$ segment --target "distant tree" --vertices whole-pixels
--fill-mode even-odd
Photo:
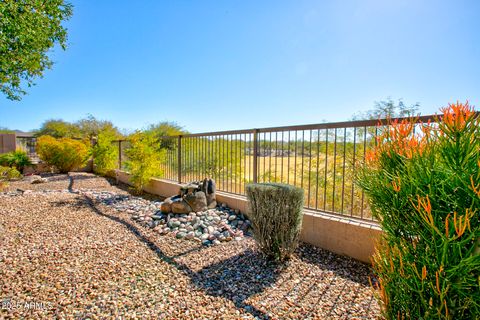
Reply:
[[[156,124],[151,125],[144,131],[147,133],[151,133],[159,142],[161,148],[166,149],[173,149],[176,144],[176,140],[172,139],[161,139],[161,137],[166,136],[174,136],[179,135],[187,133],[182,127],[175,122],[164,121]]]
[[[390,97],[385,100],[379,101],[374,102],[374,108],[363,112],[356,113],[351,119],[355,120],[374,119],[413,116],[417,114],[420,106],[418,102],[412,105],[406,105],[401,98],[396,102]]]
[[[9,134],[14,133],[14,131],[9,129],[5,127],[0,127],[0,134]]]
[[[0,91],[4,93],[9,100],[20,100],[22,95],[27,94],[22,88],[22,82],[26,83],[28,87],[33,86],[35,77],[42,77],[45,70],[51,68],[53,64],[48,55],[49,50],[58,44],[62,49],[66,50],[67,38],[67,29],[61,24],[72,16],[72,5],[64,0],[50,0],[46,1],[36,0],[25,0],[21,1],[11,0],[2,0],[0,4]]]
[[[103,120],[97,120],[94,116],[90,114],[85,118],[78,121],[73,124],[76,128],[77,127],[81,137],[90,139],[97,136],[101,133],[117,138],[119,138],[121,135],[117,127],[115,127],[111,121]]]
[[[40,128],[40,129],[36,131],[35,135],[38,136],[48,135],[57,138],[76,138],[80,137],[80,131],[78,127],[74,124],[65,121],[61,119],[51,119],[44,122]]]

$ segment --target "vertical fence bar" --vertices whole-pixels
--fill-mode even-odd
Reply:
[[[311,187],[311,170],[312,152],[312,130],[310,130],[309,145],[309,157],[308,176],[308,200],[307,207],[309,207],[310,209]]]
[[[345,185],[345,176],[346,156],[346,145],[347,141],[346,140],[347,133],[347,129],[345,126],[344,131],[343,151],[343,159],[342,178],[342,184],[341,211],[342,215],[344,211],[344,207]]]
[[[178,183],[182,183],[182,176],[181,178],[182,172],[182,137],[180,134],[178,137],[178,154],[177,156],[178,158],[177,162],[178,160],[177,166],[178,164],[178,178],[177,176]]]
[[[122,148],[121,146],[122,142],[120,139],[118,142],[118,169],[121,170],[122,170]]]
[[[319,164],[320,158],[319,160],[320,150],[320,131],[318,128],[317,133],[317,138],[316,145],[317,143],[317,148],[316,152],[317,152],[316,174],[316,178],[315,197],[315,209],[318,210],[318,196],[319,178]]]
[[[326,210],[327,196],[327,191],[328,165],[328,129],[326,129],[326,134],[325,155],[325,159],[324,186],[324,198],[323,207],[324,211]]]
[[[334,155],[333,166],[334,164],[333,171],[333,182],[332,201],[332,211],[335,212],[335,205],[336,179],[336,166],[337,148],[337,128],[335,128],[334,133],[335,134],[334,139]]]
[[[350,215],[353,216],[354,206],[354,180],[356,169],[356,143],[357,127],[354,127],[354,131],[353,136],[354,134],[353,145],[353,155],[352,174],[352,180],[351,199],[351,206]]]
[[[258,165],[257,161],[258,151],[258,130],[256,129],[254,129],[252,133],[253,135],[253,183],[257,183],[258,181]]]

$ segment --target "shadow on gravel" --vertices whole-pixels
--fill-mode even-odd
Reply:
[[[233,302],[236,307],[245,311],[258,319],[272,319],[267,313],[245,302],[251,297],[261,293],[267,288],[275,284],[282,272],[282,267],[276,264],[268,262],[260,253],[249,249],[228,259],[209,265],[196,272],[191,269],[185,264],[177,262],[176,258],[183,256],[195,251],[202,251],[203,247],[197,247],[176,255],[169,256],[142,232],[143,227],[139,226],[134,222],[102,211],[93,200],[85,196],[78,196],[76,202],[56,202],[57,206],[83,207],[87,206],[95,213],[123,225],[151,250],[157,255],[159,259],[173,266],[178,270],[184,272],[191,280],[193,285],[201,289],[210,296],[225,298]],[[331,271],[340,277],[368,286],[368,278],[371,274],[370,268],[364,264],[306,244],[302,244],[297,251],[297,256],[306,263],[318,266],[322,269]],[[342,294],[357,295],[353,292],[345,292],[342,287]],[[316,285],[314,282],[309,290],[315,290]],[[334,310],[336,301],[330,311]],[[73,177],[72,183],[78,177]],[[108,181],[113,183],[113,179]],[[285,295],[289,295],[290,290]],[[116,188],[120,186],[115,184]]]
[[[173,266],[178,270],[183,272],[189,277],[194,285],[199,288],[204,290],[206,294],[213,296],[222,297],[230,300],[234,303],[236,307],[241,309],[260,319],[271,319],[268,315],[252,306],[245,303],[245,300],[254,294],[261,293],[265,287],[269,286],[275,282],[281,270],[274,265],[266,262],[261,255],[251,250],[248,250],[238,255],[231,258],[209,266],[197,272],[192,271],[189,267],[174,260],[176,258],[198,250],[202,250],[203,247],[192,249],[184,253],[173,256],[168,256],[152,241],[145,236],[141,231],[142,227],[138,227],[133,223],[122,218],[111,214],[106,213],[99,209],[90,198],[79,196],[75,202],[69,201],[57,201],[52,205],[59,206],[67,206],[73,208],[88,207],[95,213],[123,225],[136,236],[138,240],[146,244],[150,250],[156,253],[159,259]],[[250,261],[247,265],[255,265],[255,267],[245,268],[241,263],[247,259],[254,260],[254,264]],[[232,286],[233,282],[237,286]]]
[[[275,284],[283,269],[278,264],[270,263],[258,252],[249,249],[240,254],[214,264],[207,266],[193,275],[192,280],[193,284],[202,289],[209,295],[221,297],[231,300],[237,308],[242,309],[254,316],[261,319],[270,319],[270,317],[262,311],[251,305],[245,302],[248,298],[261,293],[267,288]]]
[[[302,243],[296,252],[299,258],[306,263],[318,266],[322,269],[333,271],[338,276],[361,284],[366,286],[370,286],[368,279],[369,276],[373,276],[371,269],[368,265],[350,258],[338,255],[323,249],[318,248],[310,244]]]

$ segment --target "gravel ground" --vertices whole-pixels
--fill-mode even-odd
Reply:
[[[22,181],[11,183],[7,191],[35,190],[23,193],[0,194],[0,318],[14,319],[19,318],[140,318],[185,319],[365,319],[379,318],[379,309],[368,283],[370,269],[364,264],[303,244],[289,263],[282,268],[268,263],[256,252],[254,240],[246,236],[242,241],[223,242],[215,246],[203,246],[196,242],[159,234],[152,229],[141,226],[127,212],[121,212],[88,197],[86,190],[104,190],[126,195],[125,189],[110,184],[107,180],[88,174],[72,174],[75,189],[85,189],[78,193],[67,192],[70,180],[66,175],[51,176],[48,183],[33,185]]]

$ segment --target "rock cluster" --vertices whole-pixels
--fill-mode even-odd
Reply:
[[[48,182],[48,179],[46,178],[42,178],[41,176],[37,175],[29,175],[31,176],[26,176],[25,175],[24,180],[31,183],[32,184],[39,184]]]
[[[141,198],[128,195],[122,195],[104,191],[89,191],[84,193],[91,198],[115,209],[132,215],[132,219],[145,226],[153,229],[160,234],[164,235],[168,234],[177,238],[197,241],[205,245],[218,244],[222,242],[234,240],[239,241],[246,235],[250,235],[251,231],[251,224],[249,220],[237,210],[230,209],[225,204],[209,209],[203,211],[178,214],[168,213],[162,212],[161,208],[163,203],[156,201],[151,201]]]
[[[161,212],[167,213],[186,214],[190,212],[199,212],[215,208],[217,204],[216,199],[216,191],[215,182],[211,179],[204,179],[203,181],[193,182],[180,187],[177,195],[167,198],[161,205]]]

